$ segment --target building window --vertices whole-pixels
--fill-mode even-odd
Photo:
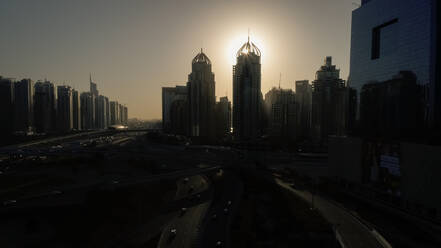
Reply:
[[[381,35],[381,29],[382,29],[393,24],[398,22],[398,19],[396,18],[392,20],[373,28],[372,33],[372,40],[371,55],[371,59],[374,60],[379,58],[380,56]]]

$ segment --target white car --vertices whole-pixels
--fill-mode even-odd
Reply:
[[[15,200],[7,200],[3,202],[3,205],[6,206],[14,204],[18,201]]]

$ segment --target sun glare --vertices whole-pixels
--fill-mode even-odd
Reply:
[[[236,55],[238,51],[242,46],[242,45],[246,43],[248,39],[247,33],[246,32],[242,34],[237,34],[233,36],[234,38],[230,40],[229,44],[226,47],[226,53],[225,53],[228,58],[229,63],[232,65],[236,64]],[[260,37],[256,36],[257,35],[250,34],[250,42],[254,43],[259,49],[262,53],[262,58],[264,55],[265,51],[265,47]]]

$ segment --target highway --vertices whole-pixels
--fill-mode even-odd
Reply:
[[[391,247],[387,241],[376,231],[368,226],[366,222],[355,216],[343,208],[317,195],[314,195],[313,203],[314,207],[314,211],[319,211],[323,217],[329,221],[333,225],[340,237],[345,247],[358,248],[387,248]],[[287,189],[297,196],[300,197],[306,201],[311,202],[312,200],[312,196],[310,192],[301,190],[293,189],[291,186],[279,179],[276,179],[277,184]]]
[[[236,175],[231,172],[225,172],[221,183],[216,188],[216,194],[211,206],[203,222],[203,232],[198,243],[197,243],[195,247],[216,247],[217,243],[219,243],[221,247],[230,247],[230,228],[240,203],[241,195],[243,191],[243,185]]]
[[[199,233],[199,226],[210,204],[210,201],[203,202],[196,196],[210,187],[210,183],[207,177],[200,175],[188,177],[177,181],[177,191],[175,196],[175,200],[186,198],[190,201],[190,195],[193,201],[198,201],[194,206],[180,210],[165,228],[162,233],[157,247],[160,248],[177,248],[192,247]]]
[[[100,179],[90,183],[81,185],[77,185],[61,188],[57,188],[24,196],[19,198],[9,199],[2,199],[3,204],[0,205],[0,214],[6,212],[12,208],[27,208],[34,207],[57,206],[77,204],[84,202],[85,196],[92,188],[101,189],[113,189],[121,187],[125,187],[144,184],[162,180],[170,180],[202,174],[207,174],[214,173],[221,168],[218,166],[211,166],[204,168],[198,168],[182,170],[174,172],[156,175],[142,176],[135,178],[127,178],[122,180]],[[207,188],[201,186],[202,184],[196,181],[192,182],[199,188],[202,187],[202,189],[195,189],[195,192],[203,191]],[[185,196],[185,190],[181,189],[181,192],[176,197],[183,195]],[[181,198],[176,198],[177,200]]]

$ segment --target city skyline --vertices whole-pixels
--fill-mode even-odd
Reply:
[[[111,98],[118,98],[131,109],[130,116],[145,119],[161,119],[161,108],[160,91],[162,87],[185,83],[188,70],[188,62],[202,47],[213,62],[213,71],[216,76],[216,87],[217,97],[225,95],[232,99],[232,68],[235,52],[246,39],[249,27],[251,39],[262,51],[262,93],[279,83],[279,73],[283,73],[282,88],[293,88],[296,80],[313,80],[318,61],[325,55],[332,56],[340,67],[343,79],[347,78],[349,68],[350,20],[351,12],[355,7],[350,0],[327,3],[320,1],[296,1],[260,2],[213,2],[209,3],[194,1],[182,3],[177,2],[153,3],[132,2],[124,6],[108,1],[103,5],[98,1],[90,3],[79,2],[68,4],[47,3],[37,4],[5,1],[0,5],[7,15],[1,17],[2,23],[9,23],[4,29],[16,32],[0,42],[3,47],[14,47],[10,51],[6,51],[0,64],[0,76],[18,78],[31,78],[35,81],[46,78],[58,85],[66,82],[80,91],[87,90],[89,71],[100,85],[103,93]],[[308,17],[305,12],[321,9],[328,11],[326,18]],[[173,18],[164,19],[162,15],[154,14],[160,10]],[[178,38],[182,40],[175,46],[171,46]],[[192,20],[205,20],[198,23]],[[301,59],[291,60],[292,56]],[[92,25],[81,25],[87,22]],[[195,14],[200,18],[193,18]]]
[[[2,247],[120,247],[124,248],[257,247],[336,248],[441,247],[441,53],[441,0],[212,0],[74,0],[13,0],[1,0],[0,27],[2,31],[0,69],[0,218]]]

